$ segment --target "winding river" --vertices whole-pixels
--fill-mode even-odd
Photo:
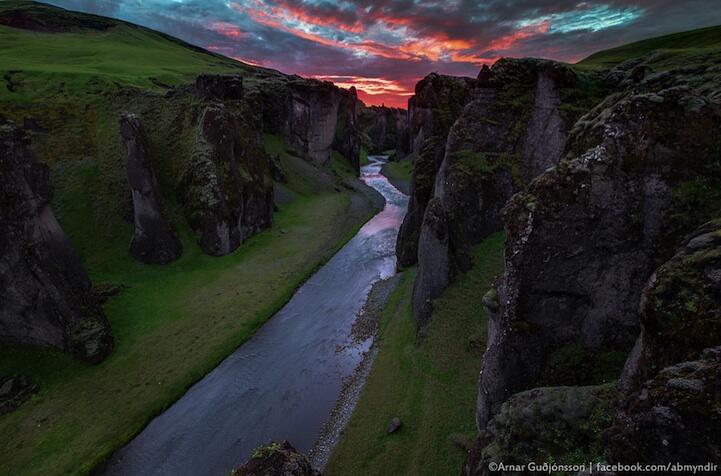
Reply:
[[[223,475],[247,459],[254,448],[271,440],[288,440],[299,450],[306,453],[312,449],[341,392],[344,380],[351,377],[371,344],[370,339],[359,344],[352,341],[351,328],[374,282],[392,276],[395,272],[394,243],[407,205],[407,197],[390,184],[380,173],[385,157],[369,157],[371,163],[361,168],[361,179],[384,196],[386,203],[384,209],[363,226],[349,242],[296,292],[289,302],[250,339],[201,380],[189,389],[185,395],[154,420],[136,437],[112,457],[105,473],[109,475]]]

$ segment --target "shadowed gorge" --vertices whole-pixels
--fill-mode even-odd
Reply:
[[[557,474],[715,474],[721,466],[721,372],[721,26],[721,17],[710,0],[587,2],[317,2],[304,0],[99,2],[5,0],[0,9],[0,475],[128,475],[399,476]]]

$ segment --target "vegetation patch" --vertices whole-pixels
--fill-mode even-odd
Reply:
[[[581,343],[573,343],[557,348],[547,357],[542,374],[537,386],[576,385],[597,385],[612,382],[618,379],[627,357],[627,353],[621,351],[591,352],[585,349]]]

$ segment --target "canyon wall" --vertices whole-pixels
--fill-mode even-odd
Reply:
[[[444,156],[446,139],[451,127],[471,98],[477,81],[471,78],[461,78],[433,73],[427,76],[416,85],[415,94],[409,101],[409,122],[410,152],[414,154],[414,163],[410,189],[409,207],[399,232],[396,248],[398,266],[402,268],[414,265],[417,261],[418,240],[426,206],[432,195],[435,176]]]
[[[271,225],[274,206],[271,160],[264,148],[264,133],[289,134],[306,159],[321,168],[328,165],[334,147],[358,170],[360,139],[357,123],[357,94],[326,83],[267,72],[268,77],[246,86],[242,74],[200,75],[194,84],[182,84],[160,94],[124,88],[108,99],[102,111],[74,115],[74,104],[58,104],[59,113],[40,120],[44,127],[35,124],[37,144],[44,161],[52,162],[68,198],[61,202],[61,218],[69,218],[75,236],[98,232],[97,243],[80,240],[85,252],[111,251],[120,230],[126,230],[123,220],[133,226],[129,254],[145,264],[166,264],[178,258],[183,248],[175,230],[185,219],[203,252],[215,256],[231,253],[249,237]],[[54,346],[93,363],[101,360],[112,351],[113,341],[108,324],[81,262],[50,209],[52,194],[48,167],[36,161],[28,146],[28,139],[14,124],[3,122],[2,260],[0,264],[3,283],[0,310],[0,338],[6,341],[41,346]],[[32,109],[19,111],[20,117],[41,117],[48,105],[35,104]],[[16,113],[11,104],[2,107]]]
[[[511,198],[502,213],[506,236],[504,272],[484,300],[490,317],[487,347],[479,380],[477,415],[479,438],[464,464],[462,475],[487,475],[490,462],[598,460],[627,464],[721,463],[719,385],[721,277],[721,246],[718,215],[721,205],[721,102],[718,94],[721,60],[703,55],[704,64],[676,66],[660,63],[656,53],[623,62],[602,75],[606,98],[576,122],[568,137],[563,159]],[[622,371],[617,356],[626,356]]]
[[[503,212],[506,232],[505,270],[497,289],[500,312],[490,320],[489,344],[480,381],[477,420],[482,429],[506,397],[537,383],[551,354],[573,345],[585,359],[608,352],[629,350],[639,331],[638,303],[644,283],[661,260],[667,259],[682,236],[705,217],[712,202],[701,201],[691,213],[681,211],[687,200],[698,200],[697,184],[718,175],[717,165],[719,120],[718,109],[698,91],[677,85],[681,76],[646,82],[621,95],[613,95],[577,123],[569,140],[568,157],[555,168],[534,180],[526,190],[513,197]],[[562,384],[578,384],[570,380]]]
[[[417,251],[418,269],[413,296],[414,315],[420,325],[425,324],[431,315],[431,300],[438,297],[456,275],[472,266],[469,254],[470,248],[492,233],[502,229],[501,210],[510,197],[541,172],[558,163],[565,145],[567,126],[559,111],[562,89],[576,86],[576,75],[568,66],[554,62],[528,59],[522,60],[503,59],[494,64],[493,68],[484,67],[471,94],[471,99],[449,131],[441,164],[434,178],[433,193],[423,217]]]
[[[0,118],[0,180],[2,192],[0,199],[0,339],[11,342],[40,346],[53,346],[70,353],[77,358],[95,363],[107,357],[113,349],[113,340],[110,328],[102,309],[91,288],[91,283],[76,253],[57,221],[50,206],[53,190],[47,166],[38,162],[30,148],[30,141],[24,132],[13,123]]]
[[[376,155],[389,150],[394,150],[393,159],[402,159],[408,154],[410,146],[410,140],[408,126],[408,114],[406,110],[381,106],[361,107],[360,120],[361,128],[366,140],[366,148],[369,154]]]
[[[264,132],[282,135],[289,146],[306,155],[318,166],[326,167],[330,164],[330,160],[333,149],[337,149],[353,167],[358,169],[361,143],[358,115],[359,102],[355,88],[348,90],[341,89],[329,82],[302,78],[295,75],[266,81],[258,85],[256,90],[250,93],[262,115],[262,127]]]

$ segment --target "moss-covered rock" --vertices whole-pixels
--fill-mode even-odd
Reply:
[[[613,420],[615,397],[615,388],[613,384],[599,386],[573,387],[549,387],[537,388],[516,394],[503,404],[498,413],[489,423],[487,431],[483,433],[469,453],[461,474],[465,476],[477,476],[495,474],[520,474],[516,471],[490,471],[489,463],[503,463],[507,465],[526,465],[531,462],[540,463],[586,464],[590,461],[606,461],[602,440],[603,431],[610,426]]]
[[[501,210],[510,197],[536,176],[558,162],[561,158],[565,142],[567,126],[560,114],[561,90],[576,85],[576,76],[569,66],[557,62],[529,59],[502,59],[491,68],[484,70],[470,101],[451,128],[443,151],[444,155],[440,168],[436,168],[436,158],[428,159],[425,155],[428,150],[425,146],[415,165],[416,198],[425,199],[425,194],[432,194],[446,218],[447,247],[432,246],[438,242],[429,231],[421,230],[420,239],[428,239],[428,243],[419,243],[418,259],[419,267],[414,295],[415,318],[420,322],[426,322],[430,314],[430,301],[438,296],[455,275],[472,267],[469,249],[492,233],[502,229]],[[450,265],[440,268],[434,265],[441,261],[440,254]]]
[[[181,180],[179,198],[184,208],[187,220],[198,236],[198,243],[206,253],[218,256],[232,252],[250,236],[269,226],[271,222],[273,202],[272,182],[270,178],[270,161],[263,147],[261,133],[229,106],[214,103],[206,108],[200,120],[192,158]]]
[[[14,375],[12,376],[0,376],[0,416],[13,411],[30,398],[37,390],[37,386],[30,381],[25,375]]]
[[[717,160],[716,138],[721,130],[721,117],[717,106],[697,90],[673,87],[652,92],[625,91],[615,96],[577,124],[569,138],[568,155],[558,166],[535,179],[526,190],[516,195],[505,208],[506,248],[506,267],[498,290],[502,307],[499,318],[491,322],[493,338],[486,353],[479,391],[478,425],[483,428],[505,399],[515,392],[535,385],[542,373],[550,351],[577,342],[588,352],[629,351],[640,329],[638,305],[643,287],[655,268],[674,253],[670,243],[678,243],[685,232],[674,225],[674,195],[682,184],[696,180],[708,173],[707,163]],[[534,333],[515,332],[515,321],[532,324]],[[686,231],[700,225],[696,215],[683,217]],[[699,206],[710,212],[715,205],[713,200],[702,200]]]
[[[13,123],[0,117],[0,340],[38,346],[53,346],[70,353],[76,358],[95,363],[107,357],[114,347],[110,327],[91,287],[91,283],[74,249],[58,223],[50,206],[53,191],[47,166],[38,162],[30,148],[29,136]]]
[[[313,469],[306,457],[300,453],[287,441],[281,442],[273,442],[255,449],[250,459],[240,467],[230,472],[234,476],[320,476],[319,472]]]
[[[410,152],[415,155],[411,180],[409,204],[408,210],[398,234],[396,249],[399,267],[409,267],[417,262],[418,240],[426,206],[432,195],[435,177],[443,159],[448,132],[470,99],[475,83],[475,79],[441,75],[433,73],[427,76],[416,85],[415,94],[409,102],[409,118]]]
[[[410,147],[408,128],[408,112],[403,109],[380,106],[361,107],[359,118],[360,126],[367,139],[365,146],[369,154],[381,154],[386,151],[393,150],[395,158],[403,158],[408,152]]]
[[[605,436],[611,460],[620,463],[667,464],[673,463],[690,464],[721,464],[721,364],[721,346],[707,349],[695,360],[679,363],[665,368],[646,382],[623,403],[623,408],[616,416],[614,423]]]
[[[133,212],[134,232],[129,251],[133,257],[142,262],[152,264],[165,264],[180,258],[182,246],[171,223],[167,219],[157,178],[152,168],[149,156],[147,135],[139,117],[133,114],[123,114],[120,120],[120,131],[127,150],[126,170],[133,201]]]
[[[721,220],[715,220],[704,225],[691,234],[676,255],[654,272],[643,291],[640,307],[642,332],[626,365],[621,382],[622,390],[626,393],[635,391],[641,383],[649,379],[666,366],[696,358],[703,349],[721,343]]]

